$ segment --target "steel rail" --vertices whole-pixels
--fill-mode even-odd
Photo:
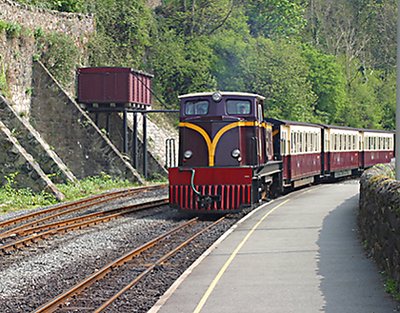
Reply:
[[[32,227],[44,222],[58,217],[64,215],[77,211],[85,209],[89,207],[105,203],[116,199],[130,196],[140,192],[149,191],[159,188],[165,188],[167,185],[162,185],[160,186],[142,187],[129,190],[120,191],[109,194],[104,194],[104,196],[99,196],[95,198],[89,198],[85,199],[80,202],[76,202],[65,204],[55,207],[51,208],[41,211],[30,213],[24,216],[18,217],[17,218],[0,223],[0,227],[6,225],[14,225],[24,217],[27,217],[23,220],[25,220],[39,216],[48,213],[56,212],[55,213],[33,221],[10,229],[1,233],[0,234],[0,239],[3,239],[18,231],[19,230]],[[99,200],[101,198],[105,199]],[[70,207],[73,208],[66,209]],[[9,224],[5,224],[8,222]]]
[[[28,246],[32,243],[45,239],[58,233],[66,232],[94,225],[101,223],[107,222],[120,216],[124,214],[147,209],[158,206],[163,205],[168,203],[168,199],[164,198],[164,199],[142,204],[138,204],[122,208],[110,210],[111,211],[120,211],[113,214],[109,214],[101,217],[89,219],[88,221],[79,222],[69,225],[62,227],[52,229],[39,233],[35,233],[32,235],[17,241],[7,244],[0,246],[0,252],[4,253],[23,247]],[[74,218],[74,220],[79,221],[79,218]],[[97,215],[94,212],[93,216]]]
[[[53,312],[62,305],[74,296],[75,296],[85,289],[89,287],[96,282],[104,277],[108,273],[114,269],[122,265],[128,261],[132,259],[141,253],[149,249],[165,238],[178,231],[196,222],[199,218],[193,218],[187,222],[174,228],[137,248],[127,253],[121,257],[108,264],[88,277],[65,292],[57,296],[57,297],[38,308],[32,313]]]
[[[139,204],[134,205],[124,206],[116,208],[88,214],[83,215],[76,217],[55,222],[34,227],[25,228],[17,230],[7,237],[0,238],[1,239],[5,239],[17,236],[26,236],[30,234],[37,233],[43,231],[70,225],[75,224],[79,222],[83,222],[84,220],[91,219],[105,215],[109,215],[113,213],[122,212],[119,214],[125,214],[131,211],[125,212],[128,210],[134,208]],[[165,201],[168,199],[164,197],[164,198],[160,199],[161,201]],[[159,205],[164,204],[163,202]],[[137,209],[135,210],[141,210]]]
[[[192,236],[188,239],[169,252],[162,257],[153,264],[152,264],[127,285],[118,292],[93,312],[96,313],[100,313],[113,303],[117,299],[123,294],[134,286],[143,278],[148,274],[157,266],[163,263],[199,236],[208,230],[221,222],[226,218],[222,217],[212,224],[208,226]]]

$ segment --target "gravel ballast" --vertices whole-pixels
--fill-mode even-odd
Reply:
[[[137,213],[113,220],[107,223],[72,232],[62,236],[58,235],[47,240],[35,244],[31,247],[8,255],[0,256],[0,312],[29,312],[37,308],[52,298],[68,289],[84,278],[102,267],[107,263],[183,222],[185,217],[167,206]],[[196,244],[187,248],[168,262],[175,265],[171,268],[161,267],[156,269],[144,282],[133,288],[112,306],[109,312],[146,312],[185,269],[224,232],[234,223],[236,219],[228,219],[210,234],[205,235],[196,240]],[[160,195],[146,193],[143,198],[137,197],[131,201],[136,203],[158,198],[165,197],[165,190]]]

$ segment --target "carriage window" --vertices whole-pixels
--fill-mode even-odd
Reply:
[[[337,150],[337,135],[336,134],[331,136],[333,136],[333,150]]]
[[[346,138],[347,143],[346,148],[347,150],[351,150],[351,136],[349,135],[347,135]]]
[[[305,134],[301,133],[299,135],[300,140],[299,145],[300,143],[299,148],[299,152],[303,152],[304,150],[304,135]]]
[[[185,103],[185,115],[204,115],[208,114],[209,106],[209,105],[208,101],[204,100],[201,100],[197,101],[189,101]]]
[[[308,143],[309,145],[308,137],[308,133],[305,133],[304,136],[304,152],[307,152],[308,150]]]
[[[290,152],[293,153],[294,153],[294,134],[295,133],[291,132],[291,136],[290,149],[291,149]]]
[[[246,100],[228,100],[226,104],[226,108],[227,112],[229,115],[233,115],[250,114],[251,110],[251,105],[250,101]]]

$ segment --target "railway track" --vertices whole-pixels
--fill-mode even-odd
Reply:
[[[125,214],[154,207],[163,205],[167,203],[167,198],[155,201],[131,205],[124,205],[116,208],[95,212],[91,212],[69,218],[62,218],[69,214],[81,211],[117,200],[132,196],[136,194],[166,188],[166,185],[145,187],[108,193],[61,205],[48,209],[31,213],[0,223],[0,227],[17,225],[7,229],[0,233],[0,254],[8,253],[13,250],[21,248],[59,233],[63,233],[109,221]]]
[[[129,290],[159,266],[164,266],[168,267],[167,261],[172,257],[197,238],[223,221],[224,216],[215,222],[210,223],[199,222],[197,218],[188,221],[180,225],[135,249],[108,264],[68,290],[40,307],[34,311],[35,313],[60,311],[58,312],[89,312],[102,312]]]

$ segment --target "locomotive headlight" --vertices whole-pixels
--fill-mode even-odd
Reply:
[[[216,102],[217,102],[221,101],[222,97],[222,96],[220,92],[216,92],[212,95],[212,99]]]
[[[186,150],[184,153],[184,158],[186,159],[190,159],[191,158],[193,154],[191,150]]]
[[[234,149],[231,153],[231,155],[232,157],[237,159],[238,158],[240,157],[240,150],[238,149]]]

